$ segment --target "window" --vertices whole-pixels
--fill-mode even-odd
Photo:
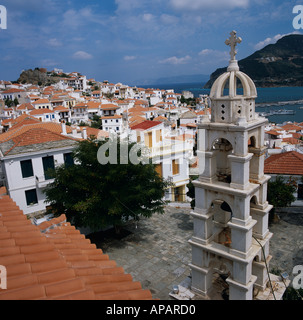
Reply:
[[[22,177],[25,178],[33,177],[34,175],[33,170],[32,161],[31,159],[29,160],[21,161],[20,164],[21,165]]]
[[[25,195],[27,204],[28,206],[33,205],[38,203],[38,201],[36,189],[31,189],[33,190],[29,190],[25,191]]]
[[[161,178],[162,176],[163,178],[162,167],[162,163],[158,164],[156,164],[155,170]]]
[[[119,127],[116,127],[116,130],[119,131]]]
[[[179,162],[178,164],[177,160],[173,160],[172,163],[172,167],[173,175],[175,175],[179,174]]]
[[[67,168],[68,167],[74,165],[74,161],[73,158],[72,153],[67,153],[65,154],[64,155],[64,162]]]
[[[45,179],[46,180],[54,179],[53,178],[53,176],[49,172],[50,169],[54,169],[55,168],[54,161],[54,157],[52,156],[42,157],[44,171]]]
[[[116,123],[120,122],[118,121],[120,120],[116,119]]]

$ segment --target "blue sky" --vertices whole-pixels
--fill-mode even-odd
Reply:
[[[268,44],[275,42],[284,35],[296,32],[292,23],[295,16],[292,12],[295,5],[299,4],[303,5],[303,1],[235,0],[90,0],[84,1],[72,0],[0,0],[0,4],[7,8],[7,30],[0,30],[0,80],[16,80],[23,69],[42,67],[51,70],[55,67],[61,68],[66,72],[79,72],[99,81],[108,80],[115,83],[120,82],[127,84],[142,84],[143,80],[182,75],[199,74],[211,74],[216,68],[227,66],[229,58],[229,48],[224,43],[233,29],[243,40],[238,49],[238,60],[242,59]]]

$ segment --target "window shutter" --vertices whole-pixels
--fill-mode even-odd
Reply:
[[[22,174],[23,179],[24,178],[33,177],[34,175],[33,170],[32,161],[31,159],[29,160],[22,161],[20,162]]]

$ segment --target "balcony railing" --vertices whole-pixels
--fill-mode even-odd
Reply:
[[[48,186],[49,184],[54,182],[54,179],[45,177],[45,175],[39,177],[38,176],[34,177],[36,178],[36,186],[39,188],[44,188]]]

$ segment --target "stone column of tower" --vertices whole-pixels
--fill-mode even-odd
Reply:
[[[266,149],[264,145],[264,128],[268,120],[255,114],[255,100],[257,96],[257,90],[252,80],[245,74],[241,72],[236,59],[236,45],[242,41],[233,30],[226,44],[231,46],[231,58],[227,71],[219,77],[213,84],[210,95],[211,103],[211,119],[204,117],[198,127],[198,154],[200,165],[200,175],[198,180],[194,182],[196,195],[196,206],[192,214],[194,225],[194,233],[190,243],[192,247],[192,263],[190,264],[192,273],[192,289],[206,297],[210,294],[213,284],[213,273],[221,273],[228,274],[229,296],[230,300],[253,300],[253,287],[264,290],[268,281],[266,266],[270,261],[269,248],[269,241],[272,236],[268,229],[268,216],[272,206],[267,203],[267,184],[270,178],[264,175],[264,155]],[[240,83],[243,92],[238,89]]]

